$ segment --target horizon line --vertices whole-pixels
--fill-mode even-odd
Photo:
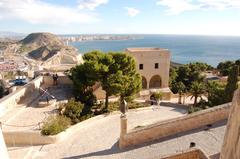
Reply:
[[[234,35],[228,34],[230,35],[222,34],[186,34],[182,33],[184,34],[172,33],[57,33],[45,31],[29,32],[28,33],[24,32],[5,31],[0,31],[0,35],[2,33],[8,33],[19,34],[23,34],[28,35],[32,33],[51,33],[53,34],[62,36],[63,35],[171,35],[188,36],[221,36],[236,37],[240,37],[240,35]]]

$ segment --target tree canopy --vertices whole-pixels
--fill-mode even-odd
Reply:
[[[187,92],[191,92],[194,93],[195,100],[196,99],[203,93],[201,93],[198,95],[195,94],[199,91],[201,92],[200,88],[203,88],[201,87],[196,87],[198,86],[202,86],[204,81],[204,76],[201,74],[205,71],[210,69],[214,69],[211,66],[205,63],[195,62],[197,63],[192,63],[184,65],[181,66],[175,69],[172,69],[170,73],[170,87],[173,93],[178,93],[179,95],[179,100],[178,102],[180,105],[182,100],[181,99],[183,94]],[[195,105],[197,104],[195,103],[194,103]]]
[[[222,76],[228,76],[230,73],[231,69],[234,65],[238,65],[236,66],[240,67],[240,59],[239,59],[235,61],[230,61],[220,62],[217,66],[217,68]]]
[[[140,91],[141,87],[141,76],[137,73],[136,66],[134,58],[127,54],[119,52],[115,52],[105,53],[99,51],[95,51],[87,53],[83,56],[84,62],[83,64],[77,66],[71,70],[71,78],[76,88],[76,92],[83,94],[88,92],[92,92],[92,86],[98,82],[106,93],[105,104],[105,108],[108,109],[108,97],[114,95],[118,95],[122,97],[121,99],[132,96],[133,95]]]
[[[233,96],[234,92],[238,87],[238,80],[239,70],[239,66],[235,65],[236,66],[232,66],[228,77],[228,81],[225,89],[225,94],[226,102],[228,102],[232,101]]]
[[[197,100],[199,96],[201,99],[201,94],[202,96],[205,92],[205,86],[203,82],[194,81],[191,86],[190,92],[192,96],[192,99],[194,96],[194,104],[192,105],[196,106],[197,104]]]

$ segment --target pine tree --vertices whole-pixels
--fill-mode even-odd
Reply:
[[[238,87],[238,83],[239,67],[236,65],[232,67],[230,71],[230,73],[228,77],[228,81],[225,89],[225,102],[231,102],[233,97],[234,92]]]

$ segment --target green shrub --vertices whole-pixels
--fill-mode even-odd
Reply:
[[[49,116],[51,117],[47,118],[47,121],[43,124],[41,132],[44,135],[54,135],[59,133],[63,131],[71,125],[71,120],[68,118],[67,117],[58,115],[59,116]]]
[[[94,116],[93,114],[84,114],[86,115],[82,115],[79,120],[79,121],[83,121],[88,119]]]
[[[188,109],[188,113],[190,114],[204,109],[201,108],[199,107],[190,106]]]
[[[119,101],[115,101],[117,102],[109,102],[108,106],[108,110],[111,112],[120,110],[119,109]]]
[[[128,105],[128,109],[135,109],[144,107],[151,106],[145,103],[140,103],[132,101],[133,102],[128,102],[127,105]],[[110,112],[114,111],[118,111],[119,109],[119,101],[115,102],[110,102],[109,105],[108,109]]]
[[[84,107],[84,105],[82,103],[78,102],[73,99],[70,99],[68,103],[64,104],[65,109],[63,113],[63,115],[64,115],[69,118],[71,119],[73,125],[74,124],[75,124],[81,121],[81,114]]]
[[[131,109],[135,109],[145,107],[147,107],[151,105],[144,103],[132,102],[130,103],[129,104],[128,108]]]
[[[209,104],[206,100],[202,99],[197,103],[196,107],[203,109],[206,109],[210,107],[208,106]]]
[[[153,99],[160,100],[161,100],[163,95],[163,93],[161,92],[155,92],[151,95],[155,98]]]

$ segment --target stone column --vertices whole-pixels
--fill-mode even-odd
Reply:
[[[121,128],[120,132],[120,136],[125,136],[123,135],[127,134],[127,120],[126,116],[122,116],[124,117],[120,117],[120,124]]]
[[[121,150],[124,146],[124,142],[125,142],[124,138],[127,133],[127,120],[126,116],[121,116],[120,119],[120,136],[119,143],[119,147]]]

